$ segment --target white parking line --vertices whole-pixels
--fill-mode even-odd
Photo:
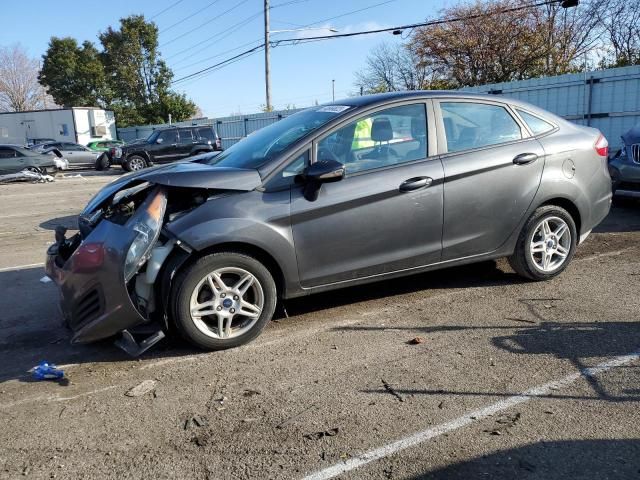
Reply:
[[[530,389],[520,394],[505,399],[488,406],[472,412],[440,425],[413,434],[340,463],[316,472],[304,477],[304,480],[323,480],[332,478],[388,456],[461,428],[519,404],[525,403],[535,398],[547,395],[552,391],[565,387],[584,377],[592,377],[609,370],[632,362],[640,358],[640,350],[628,355],[618,357],[591,368],[586,368],[560,379]]]
[[[40,267],[44,266],[44,263],[35,263],[33,264],[21,265],[17,266],[0,268],[0,272],[4,272],[20,270],[29,268]]]

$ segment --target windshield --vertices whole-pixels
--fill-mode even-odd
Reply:
[[[315,107],[299,112],[251,134],[217,156],[209,160],[207,164],[223,167],[254,169],[258,168],[274,158],[297,141],[325,124],[350,108],[346,106],[331,105],[333,106]]]

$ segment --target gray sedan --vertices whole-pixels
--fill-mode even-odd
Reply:
[[[41,173],[54,173],[56,169],[54,158],[52,155],[35,152],[19,146],[18,145],[0,145],[0,175],[13,174],[25,170]]]
[[[57,150],[61,153],[62,157],[68,160],[70,166],[94,166],[97,158],[101,155],[102,152],[92,150],[82,145],[70,142],[50,142],[32,146],[32,149],[41,152],[48,152],[53,150]]]
[[[358,97],[307,109],[252,134],[219,155],[149,169],[122,177],[103,188],[88,204],[80,216],[80,233],[68,239],[59,230],[56,243],[48,250],[47,273],[61,286],[62,310],[77,342],[90,342],[122,333],[121,346],[131,353],[139,353],[176,327],[190,342],[204,349],[221,349],[241,345],[255,338],[270,320],[279,300],[462,264],[506,257],[516,272],[528,280],[548,280],[560,274],[569,264],[577,247],[608,213],[611,201],[611,181],[607,168],[607,141],[597,129],[575,125],[526,103],[488,96],[443,92],[404,92]],[[138,324],[157,324],[157,332],[137,345],[134,333]]]

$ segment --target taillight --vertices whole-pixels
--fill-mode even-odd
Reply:
[[[608,152],[609,148],[607,139],[601,134],[600,134],[596,142],[595,143],[594,147],[598,155],[604,157],[608,157]]]
[[[221,149],[221,139],[219,138],[217,138],[215,142],[216,146],[216,148]]]

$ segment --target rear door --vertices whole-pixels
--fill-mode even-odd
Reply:
[[[306,288],[414,268],[439,261],[441,253],[442,211],[443,194],[442,186],[443,170],[434,145],[428,146],[426,128],[427,104],[420,102],[378,110],[342,124],[314,144],[316,159],[336,159],[346,165],[346,176],[341,181],[323,184],[316,200],[311,202],[305,198],[301,186],[292,187],[291,220],[301,283]]]
[[[439,131],[439,143],[444,171],[444,196],[443,261],[488,253],[499,248],[515,230],[531,204],[539,186],[544,165],[544,151],[540,143],[529,135],[508,105],[498,102],[456,99],[440,99],[435,105]]]
[[[188,157],[191,153],[195,144],[197,143],[197,136],[195,136],[192,129],[182,129],[178,129],[178,143],[176,153],[176,159]]]

